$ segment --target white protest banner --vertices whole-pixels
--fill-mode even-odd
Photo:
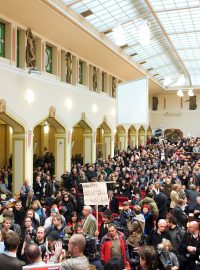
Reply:
[[[107,191],[107,186],[106,182],[93,182],[91,183],[84,183],[82,184],[83,188],[84,200],[85,205],[108,205],[109,203]]]

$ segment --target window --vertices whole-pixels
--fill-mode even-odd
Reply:
[[[52,73],[52,52],[53,48],[47,45],[46,44],[45,57],[45,66],[46,72],[53,74]]]
[[[83,84],[83,62],[81,61],[79,61],[79,84]]]
[[[105,92],[105,74],[106,73],[102,72],[102,92]]]
[[[17,31],[17,67],[19,67],[19,37],[20,33],[18,29]]]
[[[0,57],[5,57],[5,24],[0,22]]]

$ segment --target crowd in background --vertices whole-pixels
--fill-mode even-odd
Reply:
[[[137,149],[130,147],[123,151],[116,151],[114,157],[109,157],[105,160],[99,157],[95,164],[84,164],[81,155],[74,157],[71,171],[65,171],[61,177],[61,181],[54,173],[54,156],[47,152],[42,156],[34,158],[33,186],[26,178],[18,196],[8,201],[3,197],[0,204],[1,242],[0,248],[3,254],[7,241],[7,232],[14,231],[19,237],[19,244],[17,248],[17,257],[28,265],[30,261],[30,255],[28,250],[33,242],[40,248],[42,261],[50,263],[62,262],[63,269],[80,269],[74,268],[73,263],[82,264],[82,269],[88,269],[88,259],[90,266],[100,270],[107,269],[137,269],[148,270],[159,269],[186,270],[199,269],[200,259],[200,232],[199,228],[200,214],[200,138],[183,138],[175,141],[148,139],[146,146],[141,146]],[[84,206],[82,183],[97,182],[107,182],[109,205],[99,206],[100,218],[96,221],[95,210],[89,206]],[[12,176],[11,167],[0,170],[0,190],[9,200],[12,196],[11,190]],[[77,257],[75,262],[67,258],[74,253],[80,255],[83,260],[79,262]],[[77,242],[81,247],[78,253],[70,245],[70,241]],[[78,235],[84,235],[85,240],[81,239]],[[59,239],[62,240],[62,247],[59,246]]]

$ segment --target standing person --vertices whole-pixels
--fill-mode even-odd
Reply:
[[[198,222],[194,221],[191,221],[188,225],[188,233],[185,239],[183,239],[182,244],[181,242],[183,248],[184,248],[187,259],[187,267],[185,267],[185,269],[190,270],[196,269],[196,261],[200,260],[199,259],[200,253],[200,233],[199,226]]]
[[[128,251],[126,241],[126,239],[123,233],[117,231],[116,224],[112,223],[108,225],[108,234],[106,234],[103,238],[101,242],[101,255],[102,259],[106,266],[110,260],[117,260],[120,264],[122,269],[126,268],[124,267],[129,267],[128,256]]]
[[[117,199],[114,195],[114,193],[111,189],[110,191],[108,191],[109,206],[108,206],[110,211],[112,212],[110,213],[117,213],[118,215],[119,211],[119,204]]]
[[[155,247],[162,242],[163,238],[167,239],[171,241],[169,233],[167,231],[167,224],[166,220],[162,219],[160,219],[158,223],[158,228],[152,231],[150,235],[149,234],[148,243],[149,245],[153,245]]]
[[[89,262],[86,256],[83,255],[84,250],[86,245],[86,241],[83,235],[79,234],[74,234],[70,239],[68,245],[68,249],[72,256],[72,257],[62,262],[61,267],[62,270],[90,270]]]
[[[0,254],[0,269],[13,270],[22,270],[22,266],[26,265],[25,264],[25,263],[17,259],[16,256],[17,251],[20,241],[19,235],[16,232],[10,231],[6,233],[5,236],[4,240],[5,250],[4,254]]]
[[[158,254],[156,250],[153,246],[143,246],[140,251],[140,266],[138,270],[157,270],[158,260]]]
[[[102,214],[102,221],[99,231],[99,236],[98,236],[100,240],[101,242],[101,240],[108,232],[108,226],[112,221],[112,215],[110,211],[111,210],[106,209]]]
[[[18,202],[17,200],[13,209],[14,219],[16,224],[20,225],[20,227],[22,226],[25,216],[25,212],[22,206],[22,203],[19,199]]]
[[[42,261],[41,253],[40,249],[38,245],[34,243],[30,243],[30,245],[29,243],[25,250],[25,254],[28,261],[31,266],[36,266],[45,265],[45,262]]]
[[[92,215],[92,208],[89,206],[84,206],[83,211],[84,220],[83,229],[83,233],[86,235],[88,235],[92,237],[95,237],[97,229],[97,222],[96,218]]]

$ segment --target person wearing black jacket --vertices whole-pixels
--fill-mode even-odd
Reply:
[[[13,209],[13,211],[15,223],[20,225],[20,227],[22,226],[25,216],[25,212],[23,208],[22,209],[22,204],[20,200],[18,200],[18,202],[17,200]]]
[[[158,228],[152,231],[149,236],[148,241],[148,245],[152,245],[152,246],[156,247],[161,243],[163,238],[167,239],[171,241],[169,233],[166,231],[167,225],[167,224],[166,220],[162,219],[160,219],[158,223]]]
[[[182,205],[183,207],[184,200],[180,198],[179,200],[178,198],[177,204],[174,208],[173,210],[173,214],[177,221],[177,224],[180,226],[186,227],[186,225],[188,218],[186,213],[182,210]]]

